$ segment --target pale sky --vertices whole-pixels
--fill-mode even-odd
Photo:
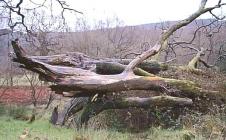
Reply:
[[[143,24],[147,23],[164,21],[173,20],[180,20],[186,18],[196,10],[197,10],[199,6],[200,0],[65,0],[71,7],[83,12],[85,17],[89,20],[96,19],[94,20],[104,19],[110,17],[116,16],[123,20],[126,25],[130,25]],[[212,6],[217,4],[218,0],[209,0],[206,6]],[[220,9],[214,13],[220,14],[222,10]],[[207,18],[211,16],[208,15],[204,15],[203,18]],[[221,0],[224,2],[225,0]]]
[[[66,10],[65,14],[66,20],[69,26],[73,27],[78,19],[76,18],[81,17],[86,19],[91,27],[96,25],[91,23],[96,23],[100,20],[106,21],[106,19],[114,19],[114,17],[117,17],[125,23],[122,25],[135,25],[158,22],[169,21],[181,20],[187,17],[197,10],[199,6],[201,0],[64,0],[71,8],[75,9],[84,13],[85,14],[72,14]],[[33,0],[31,1],[26,1],[22,4],[24,8],[28,8],[33,9],[31,8],[37,7],[37,4],[41,4],[45,1],[47,4],[39,10],[44,10],[45,15],[50,15],[51,0],[47,0],[47,2],[44,0]],[[59,15],[62,10],[59,4],[54,0],[52,0],[55,4],[52,6],[54,15]],[[213,12],[217,15],[226,15],[226,6],[223,8],[219,9]],[[208,0],[206,7],[213,6],[217,4],[218,0]],[[210,13],[205,15],[201,16],[201,18],[211,18]],[[29,15],[27,19],[29,23]],[[16,3],[19,2],[15,0],[14,2]],[[221,1],[226,3],[226,0]]]

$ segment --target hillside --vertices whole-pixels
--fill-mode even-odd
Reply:
[[[52,54],[56,54],[64,52],[78,51],[94,57],[125,58],[133,58],[135,53],[139,53],[154,45],[163,29],[165,29],[178,21],[168,21],[163,23],[153,23],[134,26],[128,26],[112,28],[103,28],[95,30],[86,30],[78,32],[65,32],[61,33],[57,32],[46,32],[48,33],[37,32],[38,39],[33,40],[34,45],[24,42],[24,34],[22,38],[21,36],[23,44],[27,44],[26,50],[29,50],[30,54],[40,55]],[[169,43],[173,43],[182,41],[189,42],[193,37],[194,32],[197,28],[201,29],[196,33],[196,37],[192,43],[192,44],[171,45],[171,47],[167,50],[162,53],[162,61],[166,61],[176,57],[176,63],[181,64],[186,63],[194,55],[195,51],[188,48],[190,47],[201,48],[199,47],[209,48],[213,48],[214,50],[210,52],[206,52],[210,55],[205,58],[211,64],[213,64],[219,54],[220,47],[225,45],[225,40],[226,36],[225,31],[226,30],[224,21],[220,22],[215,22],[210,26],[204,27],[214,21],[210,19],[200,19],[193,22],[187,26],[179,30],[170,38]],[[18,32],[13,34],[13,38],[11,35],[1,35],[0,38],[0,67],[1,71],[7,70],[5,69],[9,59],[8,56],[8,51],[12,51],[12,48],[8,49],[8,39],[19,37],[22,34]],[[7,30],[3,29],[0,31],[4,34]],[[211,34],[211,37],[208,35]],[[199,27],[204,26],[201,28]]]

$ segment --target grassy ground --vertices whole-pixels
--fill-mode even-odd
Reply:
[[[65,128],[61,128],[53,126],[46,120],[38,120],[31,124],[28,123],[24,121],[16,120],[6,116],[2,116],[1,118],[0,116],[0,139],[3,140],[18,140],[19,136],[21,136],[25,128],[29,130],[29,136],[25,138],[28,140],[38,139],[45,140],[133,140],[142,139],[165,140],[179,140],[188,138],[188,139],[193,137],[193,136],[189,131],[181,130],[165,130],[154,128],[146,132],[133,134],[131,133],[123,133],[111,130],[100,130],[86,129],[82,129],[78,131],[73,131],[75,130]],[[196,139],[202,139],[197,137],[196,137]]]
[[[30,108],[25,107],[13,106],[0,106],[0,140],[18,140],[20,136],[22,136],[24,130],[28,130],[29,134],[24,140],[35,140],[33,139],[40,140],[141,140],[145,139],[160,140],[166,140],[170,139],[172,140],[189,139],[195,137],[190,131],[184,130],[169,130],[157,128],[153,128],[141,133],[119,132],[115,130],[107,129],[103,129],[95,130],[91,128],[83,129],[76,131],[73,129],[58,127],[51,125],[48,120],[49,116],[48,112],[38,113],[43,115],[37,119],[32,123],[28,123],[28,121],[24,121],[20,120],[21,116],[25,116],[30,115],[31,111]],[[202,139],[196,136],[195,139]]]
[[[193,114],[186,115],[184,119],[186,122],[183,128],[179,129],[162,129],[159,127],[151,128],[143,132],[137,133],[126,132],[121,132],[111,129],[113,128],[105,129],[101,129],[95,130],[91,128],[77,130],[60,127],[54,126],[49,123],[50,110],[40,111],[36,117],[36,120],[32,123],[28,123],[28,121],[22,121],[23,116],[27,116],[31,115],[31,107],[9,106],[4,106],[0,105],[0,140],[18,140],[19,138],[23,134],[24,130],[28,130],[28,135],[24,140],[148,140],[194,140],[224,140],[226,137],[226,120],[225,116],[220,113],[215,112],[214,116],[211,114],[202,116]]]
[[[28,139],[33,139],[36,137],[43,139],[65,139],[71,140],[73,136],[73,131],[69,129],[57,128],[56,128],[52,126],[46,121],[38,120],[31,124],[26,123],[28,122],[13,119],[8,117],[1,117],[0,120],[0,139],[5,140],[17,140],[22,133],[23,133],[24,129],[28,129],[29,131],[30,137],[29,135]]]

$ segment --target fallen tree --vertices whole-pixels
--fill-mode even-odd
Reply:
[[[80,106],[76,105],[82,101],[78,98],[80,100],[75,100],[72,106],[65,107],[70,110],[74,110],[73,113],[82,110],[80,118],[81,124],[86,123],[93,114],[97,114],[106,109],[118,109],[132,107],[145,108],[149,108],[152,106],[171,106],[190,105],[194,102],[191,100],[197,97],[214,96],[218,95],[221,96],[220,91],[202,89],[199,85],[192,81],[166,78],[154,75],[163,70],[167,70],[168,66],[155,61],[148,61],[147,59],[159,53],[164,48],[169,37],[176,31],[182,27],[187,25],[201,15],[207,12],[211,12],[214,8],[219,8],[224,4],[220,1],[216,6],[205,8],[207,0],[202,0],[201,4],[198,10],[189,17],[175,24],[162,34],[159,40],[155,45],[132,60],[108,59],[110,58],[100,59],[95,59],[80,53],[72,53],[50,56],[28,56],[20,45],[18,40],[12,41],[12,45],[16,56],[12,59],[16,62],[20,63],[21,67],[32,71],[38,73],[41,79],[52,83],[53,84],[49,87],[58,94],[60,94],[71,97],[83,97],[85,103]],[[149,90],[168,95],[155,96],[149,95],[151,97],[123,97],[123,94],[119,97],[112,96],[114,92],[121,93],[121,91],[130,91],[133,90]],[[197,62],[201,60],[200,57],[204,50],[200,50],[197,54],[189,63],[185,68],[188,71],[202,72],[196,66]],[[64,112],[60,123],[63,124],[65,120],[65,116],[69,116],[69,112]],[[223,95],[221,98],[225,99]]]

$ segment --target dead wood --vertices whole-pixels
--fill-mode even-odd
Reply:
[[[79,97],[77,98],[72,98],[69,102],[68,101],[65,105],[63,110],[59,112],[57,122],[57,124],[62,126],[63,125],[64,125],[67,120],[76,113],[83,109],[84,105],[85,107],[89,100],[89,98],[85,97]]]
[[[89,102],[84,106],[81,114],[77,120],[77,127],[80,128],[81,128],[83,124],[87,124],[89,119],[94,116],[99,114],[100,113],[105,110],[112,109],[123,109],[131,107],[142,108],[152,108],[156,106],[160,107],[163,106],[171,107],[174,106],[185,106],[190,105],[193,103],[191,99],[185,98],[174,97],[168,96],[156,96],[154,97],[141,98],[139,97],[117,98],[113,98],[109,100],[109,99],[100,98],[97,100],[93,102]]]
[[[205,8],[207,0],[202,0],[199,9],[189,17],[179,22],[172,26],[161,35],[159,41],[152,47],[138,56],[127,64],[120,63],[120,61],[105,59],[101,60],[92,58],[80,53],[74,53],[50,56],[27,56],[22,47],[18,45],[18,40],[11,42],[16,56],[12,59],[16,62],[20,63],[22,67],[37,73],[39,74],[41,78],[47,81],[52,82],[51,89],[57,93],[69,92],[73,96],[92,97],[99,94],[108,96],[110,93],[115,92],[133,90],[151,90],[159,92],[170,93],[176,91],[180,94],[183,94],[183,97],[191,97],[204,96],[217,93],[219,91],[210,91],[204,90],[195,83],[191,81],[165,78],[160,77],[150,74],[152,68],[140,67],[146,62],[150,62],[145,60],[157,54],[167,46],[167,40],[174,32],[190,23],[204,13],[209,12],[216,8],[220,8],[222,5],[220,0],[218,4],[212,7]],[[81,122],[87,122],[94,111],[97,114],[103,110],[120,108],[137,107],[148,108],[154,105],[162,105],[166,106],[171,105],[191,105],[192,99],[167,96],[158,96],[156,97],[152,97],[142,98],[138,97],[120,98],[109,100],[103,100],[99,97],[96,101],[88,103],[83,109],[83,113],[80,117]],[[202,49],[192,60],[187,67],[190,69],[197,69],[196,65],[201,55]],[[106,68],[109,67],[107,72],[100,68]],[[111,69],[115,69],[112,72]],[[109,75],[102,75],[107,74]]]

